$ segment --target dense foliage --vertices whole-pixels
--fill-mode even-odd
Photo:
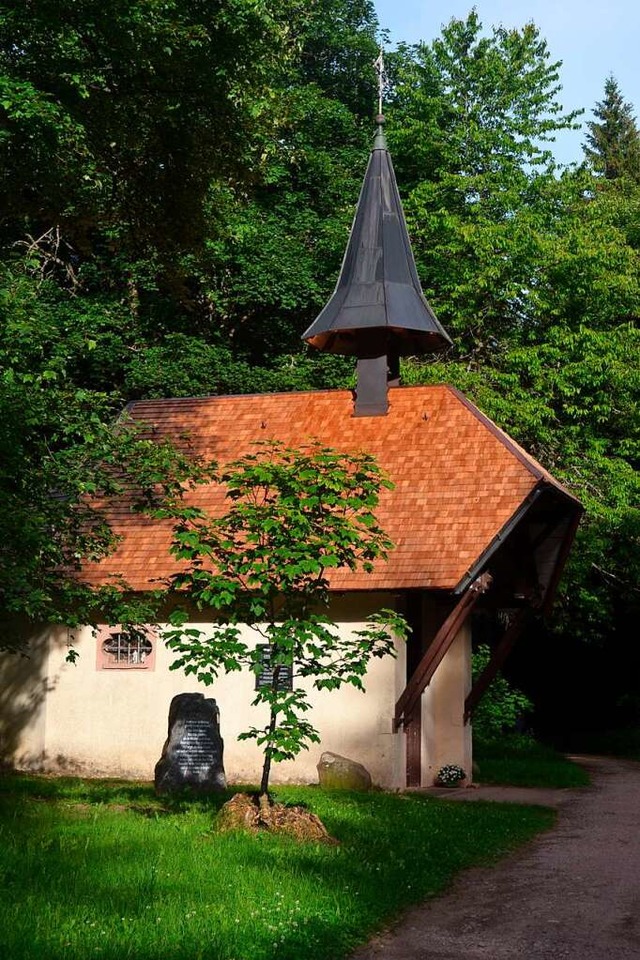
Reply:
[[[398,172],[410,187],[404,204],[426,292],[446,328],[454,334],[455,348],[443,362],[408,361],[404,379],[413,383],[449,380],[460,387],[584,501],[588,511],[563,589],[561,625],[593,643],[623,630],[638,602],[639,548],[640,333],[637,326],[640,302],[637,183],[626,175],[606,184],[587,169],[558,170],[543,141],[576,120],[563,114],[557,100],[558,65],[549,64],[546,47],[532,24],[517,32],[499,28],[485,35],[474,13],[465,21],[452,21],[434,43],[400,51],[397,60],[389,136]]]
[[[12,647],[17,639],[11,627],[11,617],[24,614],[36,621],[46,619],[69,624],[95,623],[99,613],[114,620],[148,618],[153,605],[152,597],[134,602],[113,585],[93,592],[73,580],[83,558],[98,558],[114,545],[114,536],[97,509],[101,498],[133,491],[133,509],[143,509],[181,497],[182,482],[199,477],[200,468],[193,460],[170,447],[140,437],[110,393],[83,385],[82,368],[90,364],[95,343],[92,339],[92,306],[80,299],[72,300],[51,281],[35,280],[29,263],[15,269],[0,267],[0,601],[3,617],[10,619],[0,632],[0,647]],[[104,312],[118,314],[116,305],[104,304]]]
[[[533,705],[529,698],[507,681],[500,672],[492,682],[473,713],[473,732],[474,746],[492,743],[500,744],[505,735],[517,733],[527,722],[527,715],[531,712]],[[488,664],[491,656],[491,650],[487,644],[481,644],[474,650],[472,665],[473,680],[476,681]]]
[[[375,100],[373,62],[380,28],[371,0],[318,0],[311,4],[264,0],[129,0],[106,5],[91,1],[0,3],[0,443],[4,457],[0,475],[0,596],[5,609],[44,617],[71,605],[61,601],[64,565],[108,547],[109,532],[86,520],[83,495],[105,491],[125,462],[118,444],[136,445],[134,436],[107,427],[129,398],[348,385],[352,366],[342,358],[310,355],[298,340],[335,283],[366,160]],[[388,135],[423,285],[455,347],[438,363],[416,357],[403,365],[406,383],[449,381],[459,386],[582,498],[588,511],[562,592],[558,631],[592,645],[604,641],[628,652],[628,626],[640,608],[639,420],[640,206],[635,118],[612,78],[587,127],[586,163],[559,170],[551,153],[554,135],[579,120],[561,109],[559,71],[535,27],[483,29],[475,12],[446,26],[437,39],[389,54]],[[137,446],[138,479],[144,497],[149,451]],[[167,473],[171,485],[190,469],[182,460]]]
[[[146,0],[106,5],[87,0],[64,3],[0,4],[0,409],[2,464],[0,471],[0,606],[5,613],[66,620],[73,614],[91,621],[98,602],[66,576],[84,556],[98,556],[113,540],[85,498],[108,493],[120,483],[134,484],[144,502],[159,480],[171,494],[195,466],[165,449],[138,443],[123,421],[114,435],[111,424],[130,397],[255,391],[307,386],[311,377],[331,384],[344,366],[325,362],[316,367],[281,356],[297,342],[302,300],[311,318],[331,282],[326,262],[339,263],[342,234],[358,185],[357,158],[365,158],[366,137],[359,112],[371,99],[374,84],[364,67],[375,49],[376,20],[369,2],[324,0],[311,8],[262,0],[227,0],[220,4]]]

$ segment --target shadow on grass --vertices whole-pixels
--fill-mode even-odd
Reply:
[[[43,955],[53,960],[82,960],[91,955],[108,960],[196,960],[321,960],[343,956],[405,906],[442,891],[460,868],[494,859],[553,822],[550,811],[493,804],[456,805],[418,796],[342,793],[293,788],[275,790],[275,800],[309,805],[341,845],[302,844],[274,835],[214,834],[213,815],[229,793],[205,798],[171,798],[172,809],[159,818],[131,815],[119,806],[126,795],[129,805],[148,807],[154,794],[150,785],[69,781],[47,782],[45,796],[13,780],[24,803],[12,807],[4,795],[0,855],[5,893],[0,904],[0,948],[12,960],[32,960]]]
[[[174,794],[158,796],[151,781],[134,782],[115,779],[92,779],[72,777],[51,777],[43,775],[28,775],[8,771],[0,773],[0,803],[3,795],[23,799],[46,800],[63,802],[68,801],[92,805],[123,805],[142,812],[157,808],[160,812],[178,814],[196,809],[215,812],[240,788],[233,788],[209,794],[203,794],[187,789]],[[241,789],[251,791],[255,787],[242,787]]]

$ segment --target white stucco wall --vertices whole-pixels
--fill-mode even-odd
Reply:
[[[64,627],[52,627],[35,632],[27,645],[28,656],[0,655],[0,759],[26,769],[102,777],[106,776],[151,779],[166,736],[169,704],[177,693],[198,692],[216,699],[221,715],[221,730],[225,745],[225,769],[230,783],[255,783],[259,780],[263,756],[251,741],[238,742],[238,733],[263,722],[259,710],[250,706],[254,696],[254,677],[249,671],[222,676],[209,688],[168,668],[173,657],[161,642],[157,642],[153,670],[98,669],[96,651],[99,642],[88,627],[71,636]],[[405,787],[405,734],[391,732],[395,704],[405,685],[406,660],[404,644],[398,644],[398,657],[372,661],[365,679],[366,694],[348,686],[336,691],[312,692],[310,720],[320,732],[321,744],[312,746],[294,761],[273,765],[272,782],[317,783],[316,765],[322,750],[330,750],[365,764],[375,783],[389,790]],[[471,686],[471,639],[469,626],[464,626],[422,696],[422,786],[431,786],[440,767],[449,762],[462,766],[471,780],[472,756],[471,725],[463,722],[464,702]],[[382,595],[346,595],[335,600],[331,613],[342,631],[360,629],[369,614],[390,601]],[[75,665],[65,662],[70,642],[80,655]]]
[[[11,633],[10,642],[21,644],[22,654],[4,654],[0,656],[0,761],[5,760],[25,770],[42,769],[45,747],[47,701],[57,680],[56,676],[49,674],[49,652],[54,632],[53,628],[44,628],[26,635],[19,625],[12,625],[7,628]],[[62,631],[58,628],[56,633],[66,635],[66,631]]]
[[[91,776],[109,776],[151,779],[167,733],[167,719],[170,700],[180,692],[201,692],[216,699],[220,711],[225,769],[230,782],[258,782],[261,768],[262,754],[251,741],[237,742],[237,734],[262,721],[259,710],[250,706],[254,693],[254,676],[247,671],[222,676],[209,688],[178,671],[169,671],[172,656],[160,641],[156,646],[155,666],[152,670],[98,669],[96,653],[97,641],[89,627],[75,633],[72,644],[80,656],[75,664],[66,663],[69,640],[66,629],[52,628],[33,640],[40,652],[22,678],[21,702],[28,705],[35,692],[47,691],[40,702],[16,718],[11,733],[5,737],[5,757],[19,766]],[[320,732],[321,742],[292,761],[274,765],[272,782],[317,782],[316,765],[322,750],[330,750],[365,764],[375,783],[386,788],[404,787],[404,734],[392,732],[393,707],[404,686],[405,668],[404,645],[398,645],[398,658],[373,659],[364,681],[366,694],[348,685],[336,691],[314,691],[310,697],[314,708],[308,717]],[[337,598],[330,613],[342,631],[360,629],[371,612],[389,603],[388,598],[369,595]]]
[[[468,622],[461,629],[448,652],[437,669],[422,698],[422,786],[431,786],[440,768],[446,764],[455,764],[465,769],[468,783],[472,778],[472,724],[464,722],[464,705],[471,688],[471,628]]]

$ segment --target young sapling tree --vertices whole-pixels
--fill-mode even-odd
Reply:
[[[225,486],[230,506],[225,514],[216,518],[195,507],[181,508],[171,551],[186,567],[173,578],[173,587],[180,602],[171,617],[171,628],[164,637],[177,657],[172,665],[208,685],[221,673],[249,668],[258,677],[269,664],[269,681],[258,686],[252,705],[268,707],[268,722],[243,732],[240,739],[254,739],[264,752],[260,793],[267,796],[272,762],[293,758],[320,738],[307,716],[311,707],[308,690],[297,682],[307,677],[316,690],[332,690],[348,683],[362,690],[369,659],[394,654],[394,638],[406,637],[406,623],[396,611],[383,609],[371,617],[363,630],[340,633],[329,617],[329,570],[340,568],[370,572],[375,561],[384,561],[393,544],[378,524],[375,513],[380,491],[392,485],[370,455],[341,453],[316,443],[300,451],[270,441],[222,469],[216,479]],[[186,626],[193,606],[211,612],[215,622],[205,630]],[[261,642],[249,640],[245,625],[251,627]]]

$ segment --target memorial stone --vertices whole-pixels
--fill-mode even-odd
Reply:
[[[223,743],[219,727],[219,711],[214,699],[207,699],[200,693],[176,695],[171,702],[169,713],[169,731],[161,756],[155,768],[155,787],[157,793],[169,793],[188,788],[201,792],[211,792],[226,789],[226,779],[223,764]]]

